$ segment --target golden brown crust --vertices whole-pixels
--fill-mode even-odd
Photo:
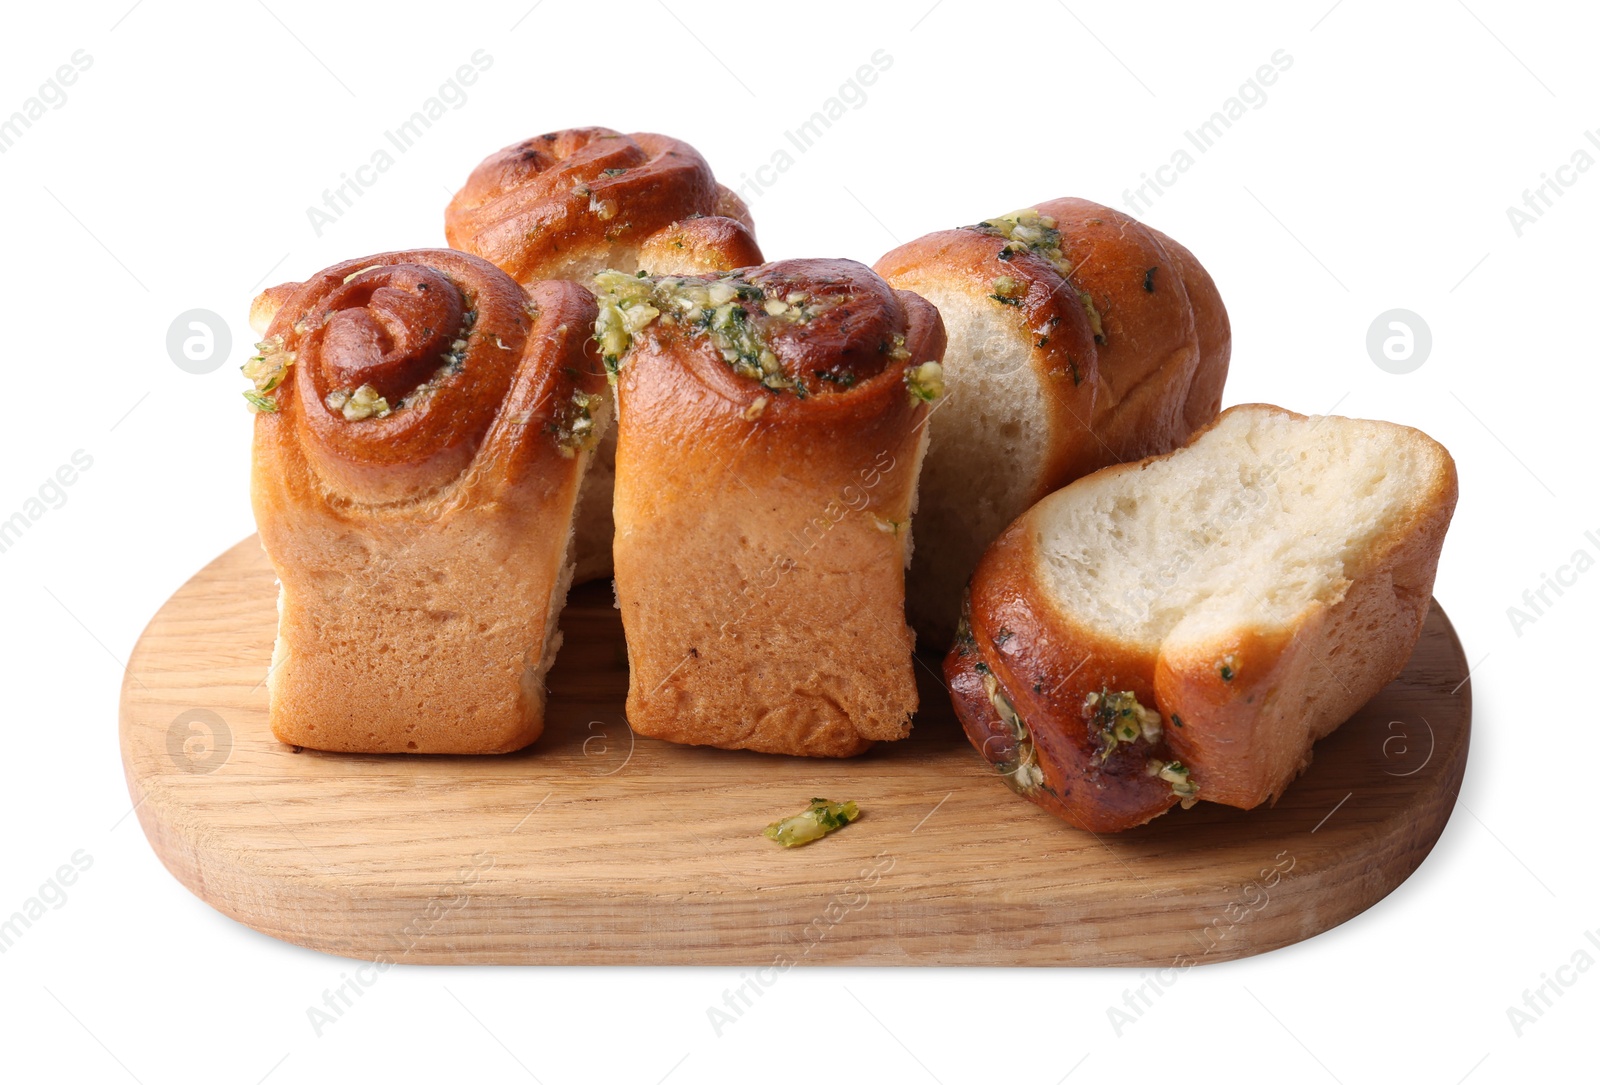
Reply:
[[[1232,349],[1225,309],[1211,279],[1185,248],[1120,211],[1082,199],[1064,198],[1037,204],[1039,212],[1055,217],[1070,264],[1072,286],[1090,297],[1102,323],[1097,375],[1102,387],[1095,404],[1094,429],[1102,445],[1099,466],[1171,450],[1186,441],[1196,426],[1209,423],[1216,412]]]
[[[1025,722],[1045,784],[1022,794],[1076,826],[1099,832],[1133,827],[1167,810],[1176,800],[1165,784],[1141,771],[1149,759],[1176,759],[1187,767],[1202,800],[1249,808],[1273,799],[1310,763],[1312,743],[1330,733],[1404,669],[1426,615],[1440,549],[1456,501],[1455,464],[1425,434],[1409,431],[1443,455],[1446,468],[1433,489],[1413,496],[1405,520],[1345,571],[1350,587],[1332,605],[1314,604],[1284,628],[1239,627],[1223,638],[1183,651],[1119,642],[1085,626],[1062,608],[1040,576],[1037,513],[1031,509],[995,541],[972,578],[969,608],[970,635],[960,638],[944,662],[957,710],[970,741],[991,763],[1009,767],[1016,747],[981,687],[980,664],[989,668]],[[1108,766],[1097,756],[1089,694],[1126,690],[1161,716],[1162,736],[1116,747]],[[1217,425],[1232,411],[1273,411],[1301,421],[1305,416],[1253,403],[1232,408],[1205,428]],[[1170,454],[1105,468],[1096,478],[1140,469]]]
[[[1189,250],[1162,232],[1146,227],[1163,249],[1177,271],[1189,303],[1200,360],[1193,374],[1184,408],[1184,423],[1190,434],[1209,424],[1221,410],[1222,395],[1231,359],[1231,326],[1225,306],[1211,276]]]
[[[636,265],[655,275],[687,274],[692,275],[731,271],[761,264],[764,260],[751,228],[743,222],[728,217],[713,216],[686,219],[667,226],[646,237],[640,245]]]
[[[748,207],[744,201],[736,192],[719,184],[714,214],[737,222],[753,235],[754,231],[754,224]]]
[[[362,752],[487,753],[519,749],[542,729],[542,673],[554,651],[554,619],[565,593],[564,561],[573,503],[587,454],[580,419],[586,410],[604,424],[606,383],[589,334],[595,311],[592,296],[572,283],[543,283],[528,291],[479,258],[445,249],[383,254],[334,266],[285,292],[268,329],[270,344],[294,357],[283,383],[268,394],[277,409],[256,416],[251,495],[263,543],[282,583],[279,640],[269,681],[273,733],[293,745]],[[355,419],[331,404],[363,384],[383,395],[389,414]]]
[[[629,722],[637,732],[674,741],[811,756],[850,756],[874,741],[904,737],[917,702],[911,634],[904,621],[904,556],[929,406],[907,390],[907,370],[941,356],[945,338],[937,312],[920,297],[892,290],[863,266],[845,261],[788,261],[752,270],[738,279],[773,301],[798,293],[834,299],[808,322],[767,321],[761,332],[794,385],[777,389],[735,371],[710,337],[690,325],[657,320],[638,332],[620,362],[615,552],[617,589],[630,653]],[[762,324],[760,301],[746,300],[750,320]]]
[[[674,241],[690,245],[677,250],[672,271],[714,271],[760,263],[748,210],[738,196],[717,183],[702,155],[682,141],[650,133],[621,134],[607,128],[587,127],[547,133],[506,147],[484,160],[452,200],[446,213],[446,235],[451,246],[487,258],[522,283],[551,278],[581,279],[608,266],[630,272],[642,266],[641,250],[665,254]],[[717,217],[710,227],[692,227],[688,224],[702,217]]]
[[[944,669],[958,715],[973,746],[1002,772],[1015,791],[1074,825],[1095,832],[1117,831],[1139,825],[1168,810],[1176,801],[1169,785],[1145,773],[1148,759],[1165,756],[1165,747],[1144,742],[1111,745],[1108,757],[1093,708],[1086,704],[1090,693],[1131,691],[1145,707],[1156,704],[1149,666],[1135,652],[1092,635],[1054,610],[1035,583],[1034,539],[1027,515],[995,541],[972,577],[964,631],[945,659]],[[1017,764],[1017,742],[982,685],[982,668],[986,667],[1023,722],[1040,776],[1035,783]]]

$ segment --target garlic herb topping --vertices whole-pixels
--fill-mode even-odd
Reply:
[[[472,334],[478,318],[477,309],[469,309],[464,312],[462,322],[448,350],[440,354],[440,365],[426,381],[408,393],[393,408],[402,409],[415,406],[434,392],[444,379],[462,371]],[[537,309],[529,303],[527,310],[531,318],[537,319]],[[501,349],[510,349],[495,335],[496,345]]]
[[[1021,295],[1026,292],[1014,277],[1007,275],[1003,275],[994,279],[991,284],[991,292],[989,297],[1000,304],[1018,307],[1022,305]]]
[[[944,394],[945,389],[942,365],[934,360],[907,369],[904,380],[914,401],[932,402]]]
[[[1088,694],[1084,702],[1095,736],[1100,741],[1100,760],[1107,761],[1121,743],[1132,743],[1142,739],[1154,743],[1162,737],[1161,715],[1142,705],[1131,691],[1113,692],[1102,690]]]
[[[655,298],[655,284],[639,276],[629,276],[621,272],[607,270],[599,273],[594,278],[599,309],[594,328],[594,338],[599,344],[607,370],[614,377],[620,365],[621,356],[630,348],[633,337],[660,316],[661,310],[651,303]]]
[[[278,410],[276,400],[271,395],[281,384],[296,356],[294,352],[285,350],[282,336],[276,336],[256,344],[257,353],[241,367],[242,374],[254,384],[254,390],[243,393],[246,399],[255,410],[272,414]]]
[[[347,421],[358,421],[373,417],[382,418],[391,413],[391,409],[385,398],[378,393],[371,385],[364,384],[350,392],[336,391],[329,393],[325,399],[325,404],[330,410],[339,411]]]
[[[1006,242],[997,255],[1000,261],[1007,262],[1020,253],[1031,253],[1044,259],[1065,279],[1073,269],[1061,246],[1061,234],[1053,217],[1029,208],[986,220],[968,228],[992,236],[1004,238]],[[1003,275],[993,280],[990,298],[1003,305],[1021,306],[1024,291],[1010,275]],[[1090,295],[1080,290],[1079,299],[1087,315],[1096,343],[1103,344],[1107,341],[1102,317]],[[1146,273],[1145,290],[1153,290],[1150,273]],[[1043,347],[1047,340],[1047,335],[1035,345]]]
[[[1171,786],[1172,793],[1180,799],[1182,808],[1188,810],[1198,801],[1199,785],[1192,780],[1188,769],[1179,761],[1162,761],[1158,759],[1149,759],[1146,764],[1146,775],[1156,776]]]
[[[1016,753],[1012,759],[996,763],[997,769],[1016,792],[1025,795],[1043,785],[1043,772],[1039,764],[1029,729],[999,685],[998,679],[986,665],[980,663],[976,669],[980,673],[985,691],[998,717],[1010,730]]]
[[[558,411],[556,420],[549,426],[563,458],[573,458],[579,451],[588,451],[594,447],[598,437],[594,415],[605,402],[604,396],[585,392],[578,388]]]
[[[684,328],[692,334],[708,336],[726,363],[739,374],[756,380],[771,391],[792,391],[802,399],[807,393],[804,385],[789,377],[769,344],[766,329],[778,321],[802,325],[842,299],[830,298],[813,299],[804,293],[791,292],[780,298],[769,298],[761,287],[732,272],[709,277],[670,276],[658,278],[607,270],[593,277],[600,311],[593,330],[608,371],[614,379],[635,336],[654,322]]]
[[[1039,213],[1036,209],[1027,208],[986,220],[968,228],[993,236],[1005,238],[1007,242],[998,255],[1000,260],[1007,261],[1019,253],[1032,253],[1045,259],[1064,277],[1072,270],[1061,248],[1061,236],[1053,217]]]

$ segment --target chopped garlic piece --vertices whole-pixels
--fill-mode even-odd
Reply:
[[[943,395],[945,390],[942,365],[938,362],[930,361],[908,369],[905,378],[908,389],[915,400],[931,402]]]
[[[334,392],[329,394],[326,401],[330,409],[340,410],[346,421],[358,421],[374,417],[385,417],[390,411],[388,403],[372,386],[364,384],[349,393]],[[336,407],[333,402],[336,397],[343,397]]]
[[[859,818],[860,810],[854,801],[836,803],[824,798],[813,798],[807,809],[800,814],[771,823],[762,834],[786,847],[800,846],[817,840]]]

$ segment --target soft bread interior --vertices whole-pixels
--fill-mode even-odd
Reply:
[[[604,467],[602,483],[608,506],[612,490],[614,467],[615,430],[613,425],[615,397],[607,395],[594,416],[595,430],[600,436],[592,448],[580,452],[579,484],[567,533],[560,574],[552,587],[545,614],[546,621],[543,639],[537,653],[530,646],[522,682],[523,694],[528,703],[536,704],[541,719],[547,698],[545,679],[556,658],[564,638],[558,623],[572,585],[580,581],[578,564],[583,546],[583,534],[586,529],[584,510],[593,507],[592,500],[585,502],[595,484],[595,475]],[[609,544],[610,515],[608,507],[604,524]],[[602,457],[602,449],[611,449],[610,457]]]
[[[1028,340],[1008,310],[960,286],[904,277],[895,284],[920,294],[940,310],[949,338],[943,362],[945,392],[927,424],[933,436],[923,463],[914,528],[919,543],[908,580],[907,599],[914,625],[942,649],[958,618],[960,590],[987,545],[1033,502],[1045,471],[1051,434],[1042,421],[1050,412],[1032,364]]]
[[[613,561],[612,549],[614,534],[613,506],[616,468],[616,428],[609,424],[614,398],[607,397],[605,425],[601,429],[602,434],[589,458],[578,495],[575,516],[575,542],[572,554],[576,567],[573,582],[578,584],[611,576]]]
[[[1244,626],[1263,631],[1291,628],[1310,606],[1340,602],[1353,580],[1421,514],[1421,502],[1440,491],[1441,478],[1452,470],[1447,452],[1425,435],[1402,426],[1336,417],[1304,418],[1272,407],[1235,407],[1189,446],[1167,457],[1091,475],[1041,502],[1034,519],[1040,580],[1062,611],[1090,631],[1153,652],[1165,642],[1201,642]]]

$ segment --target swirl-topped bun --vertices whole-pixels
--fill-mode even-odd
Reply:
[[[1106,465],[1172,450],[1218,413],[1231,343],[1227,313],[1212,281],[1187,248],[1120,212],[1082,199],[1057,199],[961,228],[934,233],[892,250],[875,267],[894,286],[919,292],[938,305],[951,337],[945,366],[950,399],[934,428],[919,508],[919,543],[909,579],[908,602],[916,629],[929,641],[948,643],[958,619],[961,590],[986,546],[1019,514],[1052,490]]]
[[[616,500],[616,584],[630,656],[629,722],[637,732],[674,741],[814,756],[849,756],[877,741],[904,737],[917,702],[911,635],[904,618],[904,568],[910,545],[909,524],[932,399],[937,399],[944,333],[937,311],[920,297],[892,289],[864,266],[850,261],[792,260],[718,276],[638,278],[614,272],[597,276],[601,313],[595,329],[606,364],[617,372],[619,412]]]
[[[520,748],[542,728],[543,676],[560,641],[554,629],[570,573],[566,557],[578,487],[592,448],[609,420],[608,386],[589,332],[596,312],[592,295],[574,283],[542,283],[527,291],[486,261],[451,250],[421,250],[348,261],[259,297],[252,314],[265,337],[245,371],[257,387],[248,397],[257,410],[252,494],[262,540],[282,584],[279,637],[269,684],[273,730],[282,741],[315,748],[372,752],[488,753]]]
[[[631,272],[639,269],[641,249],[651,249],[654,272],[699,272],[725,270],[761,262],[747,207],[736,194],[717,183],[706,160],[686,142],[645,132],[626,136],[607,128],[587,127],[548,133],[502,149],[478,165],[446,211],[446,237],[452,246],[487,258],[521,282],[550,278],[582,279],[607,267]],[[707,216],[718,219],[709,228],[688,225]]]
[[[481,260],[446,249],[425,253],[399,253],[346,262],[318,274],[287,295],[268,328],[263,356],[286,355],[295,359],[272,401],[275,411],[293,419],[311,463],[324,481],[366,504],[429,494],[461,474],[501,410],[514,377],[521,370],[533,320],[529,298],[513,280]],[[558,289],[550,299],[567,316],[581,321],[582,299]]]
[[[710,275],[762,263],[747,207],[736,194],[717,183],[706,160],[688,143],[649,133],[624,135],[607,128],[587,127],[547,133],[502,149],[482,162],[450,203],[445,218],[447,240],[453,247],[484,257],[524,284],[546,279],[565,279],[588,283],[591,276],[607,268],[631,274],[644,267],[657,274]],[[578,581],[611,575],[614,444],[609,435],[600,445],[579,506],[576,551]]]

